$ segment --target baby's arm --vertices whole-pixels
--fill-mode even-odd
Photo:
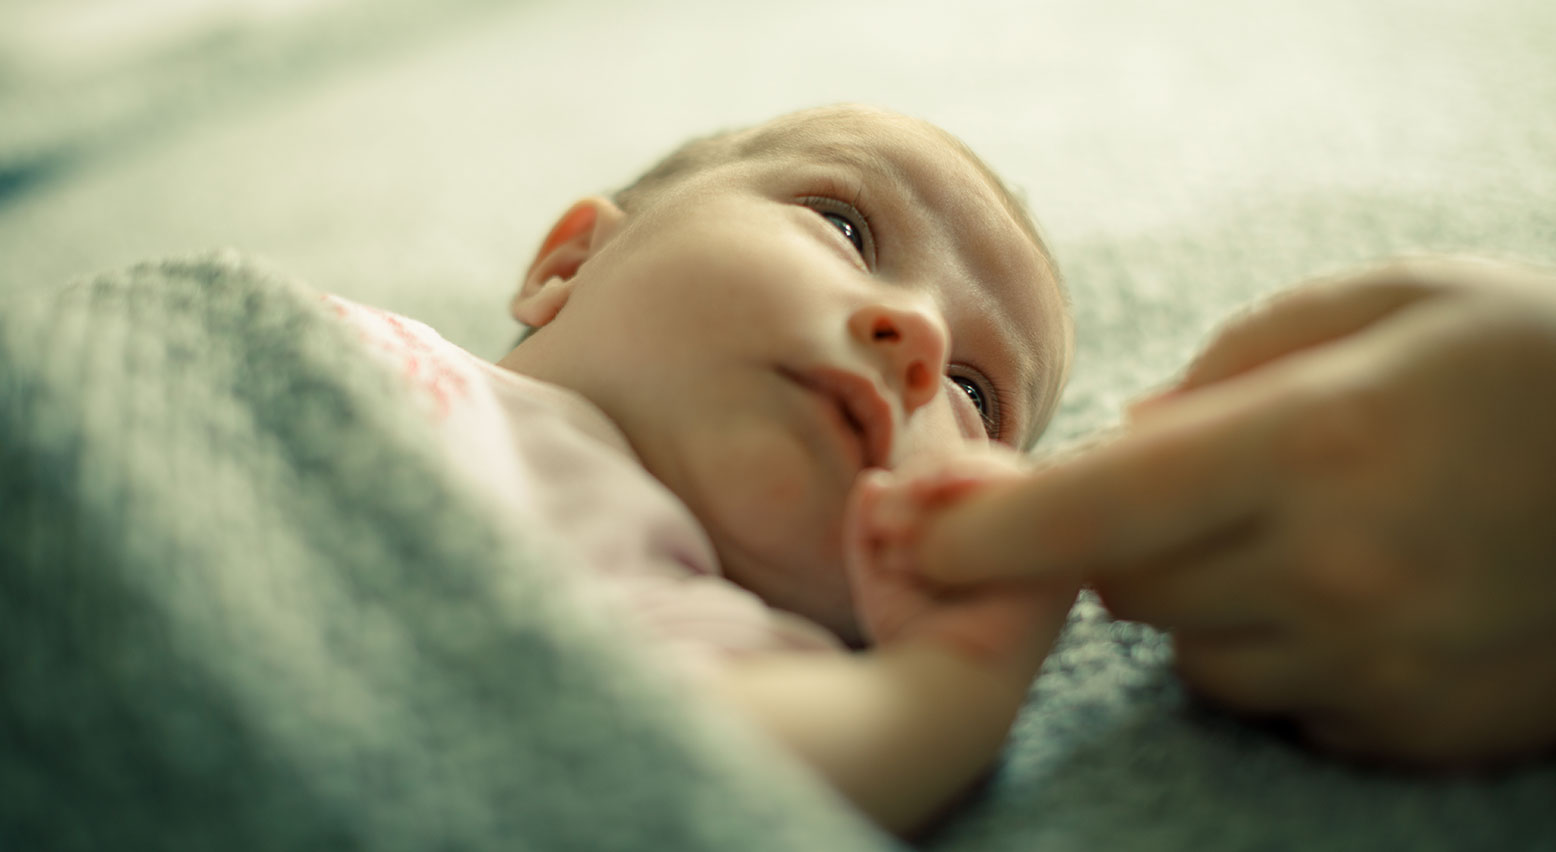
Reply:
[[[944,590],[892,566],[892,552],[915,536],[920,519],[971,490],[995,487],[1015,473],[1009,461],[965,460],[956,474],[943,467],[896,478],[876,473],[856,487],[844,536],[857,610],[875,645],[861,654],[781,654],[745,659],[726,667],[719,684],[736,704],[793,749],[881,826],[905,836],[924,826],[966,789],[997,756],[1031,683],[1060,630],[1076,588],[1009,582]]]

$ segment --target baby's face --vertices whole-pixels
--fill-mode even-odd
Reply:
[[[858,638],[839,543],[845,497],[862,469],[896,466],[915,454],[951,452],[992,439],[1022,447],[1033,441],[1060,393],[1069,357],[1068,325],[1050,265],[985,173],[939,132],[913,119],[878,111],[838,107],[787,117],[757,129],[765,143],[748,156],[679,178],[623,222],[577,271],[568,300],[547,331],[558,381],[586,395],[621,428],[649,471],[683,499],[708,531],[728,576],[778,606],[810,617],[846,638]]]

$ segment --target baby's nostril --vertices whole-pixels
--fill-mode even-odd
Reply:
[[[916,390],[926,387],[930,380],[929,371],[922,362],[915,361],[908,367],[906,378],[908,388]]]
[[[895,341],[900,337],[899,333],[889,320],[884,318],[877,320],[872,330],[873,339],[879,341]]]

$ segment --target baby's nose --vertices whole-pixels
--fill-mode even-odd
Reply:
[[[939,391],[946,364],[949,336],[944,322],[938,314],[924,308],[878,304],[857,310],[850,318],[849,327],[851,335],[865,347],[880,366],[888,386],[900,393],[906,416],[931,401]]]

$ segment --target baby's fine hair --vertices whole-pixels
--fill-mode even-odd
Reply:
[[[646,206],[653,195],[679,178],[738,158],[739,152],[733,141],[740,129],[730,129],[691,139],[676,148],[626,186],[614,192],[610,198],[624,212],[630,214]]]

